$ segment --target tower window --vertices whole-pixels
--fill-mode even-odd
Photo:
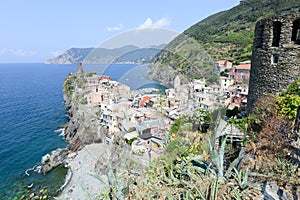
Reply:
[[[282,23],[278,21],[277,21],[273,23],[273,37],[272,46],[275,47],[279,47],[280,38],[281,30]]]
[[[279,61],[279,55],[275,54],[277,55],[272,55],[272,64],[277,64]]]
[[[292,36],[291,40],[294,41],[295,44],[300,44],[300,19],[298,19],[293,22]]]

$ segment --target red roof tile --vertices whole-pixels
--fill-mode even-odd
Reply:
[[[236,69],[241,69],[250,70],[251,66],[251,64],[241,64],[237,66],[236,65]]]
[[[140,100],[139,104],[142,105],[146,104],[144,103],[150,100],[151,98],[149,96],[145,96]]]

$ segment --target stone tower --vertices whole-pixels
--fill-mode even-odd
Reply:
[[[289,87],[291,83],[300,78],[300,13],[296,14],[291,14],[259,20],[256,24],[255,31],[255,36],[251,62],[252,64],[251,69],[248,103],[247,109],[249,113],[252,111],[256,101],[261,98],[272,94],[276,95]]]
[[[76,73],[80,74],[84,74],[83,73],[82,63],[78,63],[77,72]]]

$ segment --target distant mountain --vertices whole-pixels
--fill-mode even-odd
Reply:
[[[72,48],[68,50],[61,55],[58,56],[53,59],[46,60],[46,64],[75,64],[81,62],[88,64],[96,64],[119,63],[147,63],[151,61],[155,56],[157,54],[166,46],[163,43],[162,45],[145,48],[140,48],[136,46],[132,45],[127,45],[123,47],[113,49],[103,48]]]
[[[150,48],[145,48],[137,49],[133,51],[126,53],[115,60],[116,63],[122,63],[126,62],[137,63],[150,63],[156,55],[160,52],[162,48],[148,47]]]
[[[215,82],[217,77],[213,74],[214,70],[214,62],[217,60],[228,60],[237,63],[248,60],[251,58],[254,35],[254,29],[256,21],[263,18],[291,13],[300,13],[300,0],[241,0],[240,4],[228,10],[220,12],[210,16],[203,20],[193,25],[169,43],[155,58],[153,62],[154,66],[149,74],[151,78],[166,83],[171,84],[175,76],[179,74],[186,76],[190,79],[200,77],[205,77],[209,79],[209,82]]]
[[[62,54],[52,59],[49,59],[44,63],[49,64],[74,64],[78,63],[83,62],[83,61],[94,48],[71,48]]]

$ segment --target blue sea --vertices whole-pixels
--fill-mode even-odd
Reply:
[[[50,194],[56,192],[63,183],[66,173],[66,169],[60,168],[54,170],[47,175],[43,175],[33,171],[28,171],[29,177],[25,173],[26,170],[40,164],[41,158],[46,154],[55,149],[68,146],[60,134],[60,127],[66,123],[68,119],[63,102],[62,90],[64,78],[71,72],[76,72],[77,65],[47,65],[40,63],[27,63],[25,64],[0,64],[0,199],[9,199],[20,196],[25,193],[29,185],[34,187],[30,190],[34,191],[42,189],[47,189]],[[137,69],[141,71],[137,65],[111,65],[104,69],[102,74],[109,75],[115,80],[126,82],[134,89],[146,87],[150,87],[163,88],[158,83],[152,82],[140,82],[136,80],[141,74],[135,75],[133,70]],[[86,67],[85,71],[95,71]],[[135,77],[130,83],[131,76]]]
[[[0,147],[0,199],[8,199],[17,195],[27,188],[27,186],[33,183],[35,187],[39,185],[39,187],[46,186],[52,177],[52,182],[57,181],[57,174],[53,173],[45,176],[32,171],[29,172],[30,176],[25,175],[25,170],[39,164],[42,156],[57,148],[61,148],[66,147],[66,143],[60,135],[58,129],[68,121],[63,102],[62,89],[64,78],[71,72],[76,70],[76,65],[46,65],[39,63],[32,63],[30,64],[0,64]]]

